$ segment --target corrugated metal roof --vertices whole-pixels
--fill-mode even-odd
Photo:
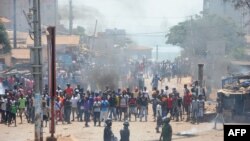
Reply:
[[[250,66],[250,62],[248,61],[231,61],[231,64],[238,65],[246,66]]]
[[[25,39],[30,38],[28,36],[30,35],[26,32],[19,32],[17,31],[16,35],[18,36],[16,37],[18,41],[19,40],[27,40]],[[13,31],[9,31],[8,29],[7,33],[10,40],[13,40],[13,33],[14,35]]]

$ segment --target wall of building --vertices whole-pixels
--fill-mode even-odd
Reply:
[[[0,63],[6,64],[4,65],[11,66],[12,65],[11,54],[12,53],[9,53],[5,54],[0,54],[0,58],[1,62]],[[3,61],[4,62],[2,62],[2,61]]]

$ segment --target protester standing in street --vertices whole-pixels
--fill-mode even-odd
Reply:
[[[215,121],[214,124],[214,128],[212,129],[217,129],[217,123],[220,119],[222,123],[224,126],[225,120],[224,122],[223,111],[222,102],[220,98],[217,98],[217,103],[216,108],[217,114],[214,121]]]
[[[11,106],[10,104],[10,111],[8,119],[9,118],[8,126],[10,126],[12,123],[13,120],[16,127],[16,119],[17,107],[17,103],[14,99],[10,102]]]
[[[26,98],[23,97],[23,94],[21,94],[20,98],[18,100],[19,107],[18,105],[19,110],[19,114],[21,121],[21,125],[23,123],[22,120],[22,116],[25,111],[26,103]]]
[[[161,79],[160,78],[156,73],[153,78],[151,83],[152,89],[152,90],[156,88],[157,90],[158,88],[158,83]]]
[[[78,113],[77,107],[77,103],[79,99],[78,100],[77,94],[74,94],[72,98],[71,97],[72,109],[72,117],[73,115],[72,120],[72,121],[76,120],[74,119],[77,118],[79,114]]]
[[[101,105],[101,116],[100,116],[102,121],[106,121],[106,120],[108,117],[108,113],[109,103],[106,97],[106,96],[102,98]]]
[[[148,97],[145,97],[147,96],[143,94],[140,101],[141,101],[140,109],[141,107],[140,114],[140,120],[141,122],[143,117],[144,117],[146,122],[147,122],[147,118],[148,112],[147,114],[148,100],[149,102]]]
[[[64,114],[65,118],[64,118],[67,123],[70,124],[71,122],[70,123],[70,118],[72,106],[71,97],[69,96],[67,96],[64,101]]]
[[[187,115],[186,121],[189,121],[190,119],[190,111],[191,113],[190,109],[191,111],[192,96],[188,88],[187,87],[186,83],[184,86],[184,93],[183,104],[185,111]]]
[[[98,126],[101,126],[100,111],[101,113],[101,103],[99,99],[99,97],[96,97],[93,105],[94,119],[94,125],[95,127],[97,122],[98,122]]]
[[[85,127],[89,127],[88,123],[90,120],[90,109],[91,111],[90,107],[91,109],[90,104],[89,98],[90,97],[86,96],[84,98],[84,104],[83,102],[84,106],[84,113]]]
[[[70,100],[73,94],[73,89],[69,83],[68,82],[67,87],[64,91],[64,92],[66,95],[65,94],[66,98],[68,95],[70,98]]]
[[[198,103],[196,95],[195,97],[194,95],[191,106],[192,112],[192,123],[195,123],[193,124],[198,123]]]
[[[116,108],[117,102],[115,94],[115,92],[112,92],[111,96],[108,101],[109,103],[109,118],[113,119],[113,116],[116,121],[117,119]]]
[[[129,105],[129,121],[131,121],[131,115],[133,114],[135,117],[135,122],[137,119],[137,102],[136,104],[137,99],[135,98],[133,93],[132,93],[130,98],[129,99],[128,103]]]
[[[120,107],[119,105],[120,109],[120,122],[121,120],[122,116],[122,112],[124,115],[124,119],[123,117],[124,122],[127,118],[128,114],[127,115],[128,109],[128,95],[126,94],[126,90],[123,90],[122,95],[120,97],[120,101],[119,99],[120,105],[119,103]]]

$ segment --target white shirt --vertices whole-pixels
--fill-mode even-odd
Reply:
[[[147,90],[145,91],[143,91],[141,96],[142,98],[144,94],[145,96],[145,97],[149,98],[149,94]]]
[[[162,115],[162,106],[159,104],[157,104],[156,111],[156,117],[160,116],[157,114],[159,113],[161,117]]]
[[[198,101],[197,100],[193,100],[192,102],[192,106],[191,104],[192,107],[191,107],[193,111],[194,110],[198,110]]]
[[[0,102],[3,103],[1,105],[1,109],[4,110],[6,110],[6,104],[7,100],[3,98],[2,98]]]
[[[79,99],[77,98],[79,97],[73,97],[71,98],[72,106],[73,108],[77,108],[77,103]]]
[[[165,89],[163,93],[164,95],[168,95],[168,90]]]

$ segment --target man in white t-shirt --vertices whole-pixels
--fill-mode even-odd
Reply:
[[[77,103],[79,99],[76,94],[71,98],[72,106],[72,113],[73,117],[72,121],[74,121],[75,117],[75,113],[76,115],[76,119],[78,116]]]
[[[169,93],[168,91],[169,89],[169,87],[167,86],[166,85],[163,93],[166,97]]]
[[[1,108],[0,106],[1,110],[0,108],[1,114],[1,122],[6,122],[6,107],[7,99],[3,97],[0,98],[0,102]]]

